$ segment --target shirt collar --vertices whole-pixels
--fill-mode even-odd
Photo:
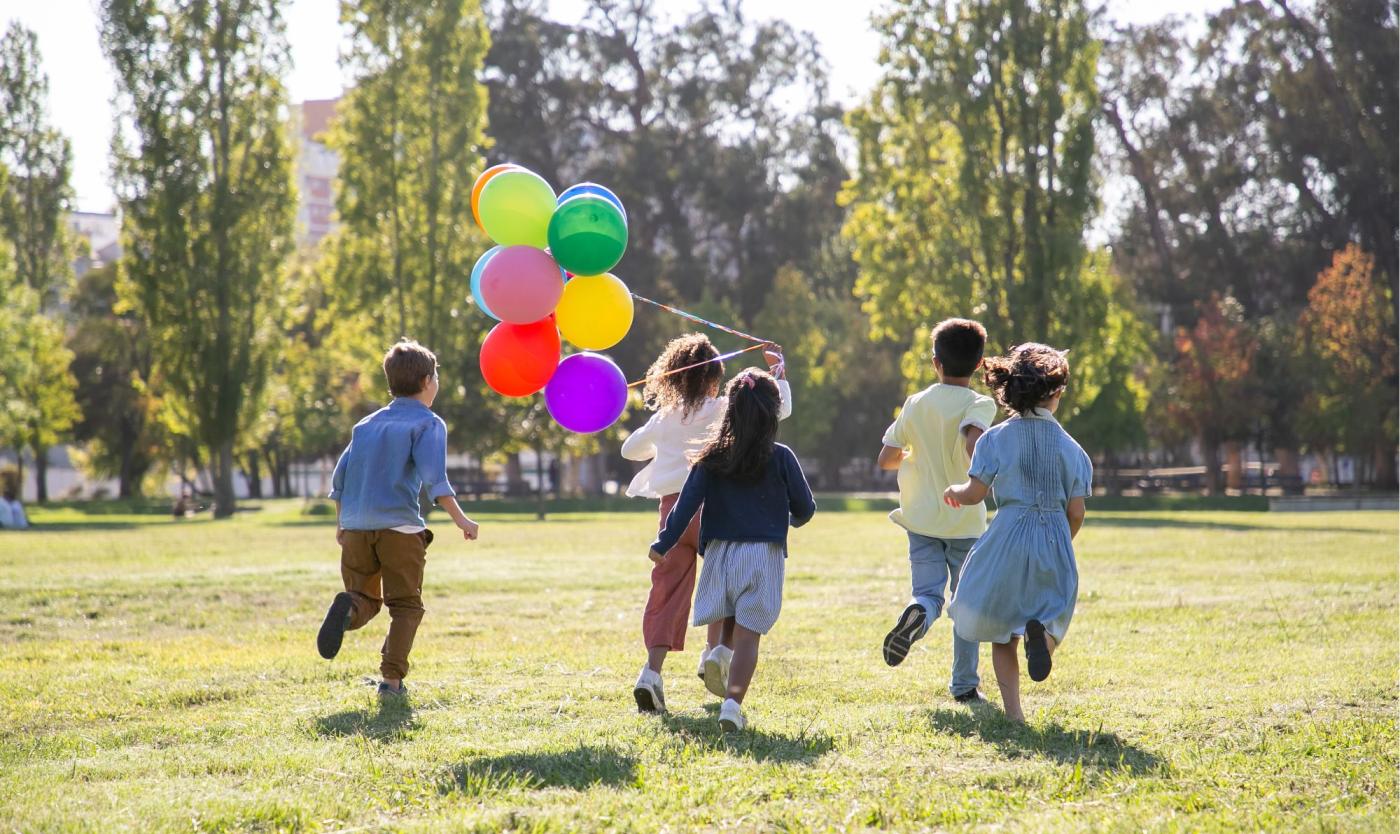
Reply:
[[[407,408],[411,409],[416,408],[426,410],[430,410],[426,405],[412,397],[395,397],[388,406],[391,408]]]

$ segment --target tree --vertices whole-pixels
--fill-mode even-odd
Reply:
[[[1378,268],[1395,294],[1400,137],[1397,133],[1397,42],[1394,4],[1380,0],[1316,3],[1297,11],[1285,0],[1236,3],[1209,17],[1203,34],[1191,37],[1180,20],[1118,30],[1108,41],[1102,84],[1107,160],[1136,185],[1112,235],[1115,263],[1143,299],[1161,314],[1167,326],[1194,327],[1200,299],[1216,291],[1236,299],[1257,341],[1254,369],[1263,401],[1257,422],[1257,442],[1274,449],[1285,475],[1295,475],[1306,390],[1294,327],[1316,277],[1335,252],[1355,240],[1377,255]]]
[[[71,150],[67,139],[49,124],[46,111],[48,87],[35,34],[15,21],[0,36],[0,163],[8,172],[6,185],[0,192],[0,228],[13,253],[15,286],[6,301],[19,320],[14,321],[18,367],[11,369],[0,382],[11,389],[8,395],[18,410],[6,439],[19,449],[30,448],[35,458],[36,499],[47,501],[47,450],[61,440],[74,419],[73,380],[66,363],[72,357],[62,346],[62,325],[42,317],[52,312],[71,275],[68,240],[63,221],[72,195],[70,186]]]
[[[1328,446],[1354,455],[1364,464],[1369,457],[1378,485],[1394,487],[1397,417],[1397,355],[1395,305],[1386,281],[1378,280],[1375,259],[1354,244],[1336,253],[1329,268],[1321,272],[1309,295],[1309,303],[1300,320],[1308,348],[1319,362],[1312,389],[1313,433]]]
[[[1099,45],[1088,34],[1088,14],[1080,3],[1064,0],[1035,4],[1006,0],[954,3],[902,0],[876,23],[883,35],[885,73],[869,100],[848,117],[859,151],[857,172],[841,196],[851,207],[845,230],[861,274],[855,289],[864,299],[874,335],[906,342],[905,375],[916,384],[932,380],[927,358],[929,327],[948,316],[972,316],[986,323],[991,351],[1034,340],[1074,349],[1077,370],[1064,413],[1067,419],[1094,400],[1104,377],[1090,371],[1096,364],[1120,374],[1113,385],[1130,388],[1136,346],[1114,361],[1101,355],[1106,330],[1139,340],[1141,332],[1125,325],[1125,292],[1106,264],[1086,251],[1083,232],[1097,205],[1091,167],[1098,95],[1094,75]]]
[[[1258,344],[1245,322],[1242,306],[1234,299],[1215,294],[1202,303],[1194,328],[1179,328],[1175,340],[1175,358],[1163,395],[1165,412],[1175,423],[1191,428],[1205,460],[1207,489],[1214,495],[1222,491],[1220,450],[1223,443],[1248,439],[1257,408],[1255,382],[1252,372]]]
[[[265,387],[279,271],[291,245],[294,205],[282,78],[289,64],[284,28],[276,0],[212,0],[191,4],[154,0],[103,0],[102,43],[116,70],[121,118],[114,140],[115,170],[124,219],[124,256],[120,264],[119,293],[137,310],[149,331],[155,368],[208,458],[214,477],[215,517],[228,517],[235,509],[233,470],[239,434]]]
[[[76,282],[69,300],[73,325],[66,342],[74,355],[72,370],[77,382],[76,397],[82,416],[73,430],[76,440],[87,443],[87,466],[96,476],[117,478],[119,498],[141,496],[143,479],[161,454],[161,435],[155,415],[160,403],[151,388],[151,344],[141,319],[119,304],[116,288],[117,270],[113,263],[86,272]]]
[[[47,116],[48,78],[43,72],[36,34],[14,20],[0,37],[0,160],[9,170],[9,187],[0,194],[0,226],[14,250],[17,279],[39,294],[41,309],[49,311],[65,288],[71,275],[70,248],[64,222],[72,197],[70,178],[72,153],[68,139],[49,124]]]
[[[415,338],[436,352],[442,365],[443,386],[438,410],[445,413],[455,441],[490,441],[500,435],[500,421],[492,418],[474,357],[488,321],[466,303],[465,281],[477,256],[489,246],[472,219],[469,194],[482,165],[485,90],[477,81],[490,38],[477,0],[457,0],[429,5],[376,0],[347,0],[340,16],[351,37],[342,62],[354,77],[353,88],[340,103],[327,141],[341,156],[340,187],[337,198],[340,228],[331,245],[340,307],[348,317],[369,309],[374,314],[363,318],[381,351],[400,337]]]

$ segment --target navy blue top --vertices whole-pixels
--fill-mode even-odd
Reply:
[[[783,444],[776,444],[763,476],[757,481],[743,482],[709,473],[703,465],[693,466],[657,540],[651,546],[654,551],[664,554],[675,545],[702,504],[699,553],[703,554],[707,543],[712,540],[751,542],[773,541],[785,544],[789,527],[798,527],[810,520],[816,509],[815,500],[798,461],[791,449]]]
[[[418,496],[422,486],[427,486],[429,499],[456,494],[446,475],[446,427],[444,422],[424,404],[414,398],[398,397],[354,426],[350,443],[340,457],[334,471],[329,498],[342,502],[340,524],[346,530],[382,530],[400,526],[423,527],[425,523],[420,513]]]

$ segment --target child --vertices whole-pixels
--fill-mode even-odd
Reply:
[[[877,464],[883,469],[897,469],[901,504],[889,517],[907,531],[912,582],[912,600],[884,640],[882,650],[887,665],[896,666],[904,660],[912,644],[926,634],[931,623],[942,614],[946,590],[956,591],[963,562],[974,541],[986,528],[986,508],[975,502],[964,508],[945,507],[941,499],[946,487],[965,478],[974,446],[996,416],[994,401],[969,389],[972,375],[981,362],[987,334],[980,323],[965,319],[948,319],[938,324],[932,332],[933,362],[941,381],[909,397],[896,420],[886,431]],[[980,701],[977,645],[954,635],[950,695],[964,703]]]
[[[337,504],[337,541],[341,546],[341,571],[346,591],[336,594],[318,634],[317,645],[322,658],[333,659],[339,651],[345,631],[364,627],[386,604],[392,620],[382,650],[380,697],[406,695],[402,680],[409,670],[408,657],[423,611],[421,592],[426,550],[433,538],[420,513],[419,492],[426,485],[429,497],[446,510],[467,541],[476,540],[479,526],[464,515],[446,475],[446,425],[430,408],[439,389],[436,355],[416,342],[403,339],[386,353],[382,366],[394,400],[355,425],[350,442],[336,463],[329,497]]]
[[[756,666],[759,638],[773,627],[780,612],[788,527],[804,525],[815,513],[815,502],[797,459],[789,448],[775,442],[780,404],[779,388],[772,375],[751,368],[740,373],[727,387],[728,402],[720,428],[697,455],[680,494],[648,556],[662,566],[698,511],[701,516],[698,552],[705,557],[696,597],[694,625],[721,623],[733,653],[727,681],[727,698],[720,707],[719,722],[724,731],[742,730],[746,723],[741,707]]]
[[[639,471],[627,489],[627,496],[659,498],[661,525],[673,507],[690,467],[689,456],[697,452],[724,416],[728,400],[718,395],[724,369],[714,345],[703,334],[691,334],[673,339],[649,369],[644,394],[645,403],[656,412],[647,423],[629,436],[620,450],[625,459],[652,462]],[[649,657],[633,689],[640,711],[657,712],[665,710],[660,672],[668,651],[681,651],[684,647],[694,585],[699,532],[697,519],[684,532],[665,561],[652,568],[652,585],[643,616],[643,636]],[[723,698],[732,652],[718,622],[711,626],[697,673],[712,693]],[[784,419],[791,413],[791,392],[785,379],[776,380],[782,401],[777,418]],[[783,376],[781,351],[765,351],[772,374]]]
[[[963,639],[993,643],[993,664],[1006,715],[1017,723],[1024,721],[1019,697],[1018,638],[1024,637],[1030,679],[1041,682],[1050,674],[1052,653],[1063,640],[1075,606],[1078,578],[1072,543],[1085,518],[1085,498],[1091,493],[1092,465],[1088,456],[1053,417],[1066,387],[1070,369],[1062,352],[1033,342],[1013,348],[1007,356],[988,360],[985,381],[1012,418],[988,431],[976,445],[968,481],[948,488],[944,500],[952,507],[981,503],[992,486],[996,489],[998,512],[987,532],[973,546],[950,608],[956,633]]]

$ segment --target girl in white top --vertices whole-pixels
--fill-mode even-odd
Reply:
[[[633,478],[626,495],[659,499],[659,527],[663,525],[689,473],[691,453],[698,453],[723,418],[728,398],[719,395],[724,374],[719,352],[704,334],[691,334],[672,340],[649,369],[643,394],[646,405],[655,412],[648,422],[625,439],[621,452],[625,459],[651,462]],[[640,711],[663,712],[665,707],[660,670],[668,652],[683,650],[695,581],[700,516],[698,512],[680,540],[652,570],[652,584],[643,617],[643,637],[649,656],[633,690]],[[715,696],[726,697],[728,668],[732,655],[732,633],[725,635],[721,623],[711,624],[697,674]],[[772,345],[763,351],[771,372],[777,380],[780,396],[779,420],[791,414],[791,392],[784,376],[781,350]]]

